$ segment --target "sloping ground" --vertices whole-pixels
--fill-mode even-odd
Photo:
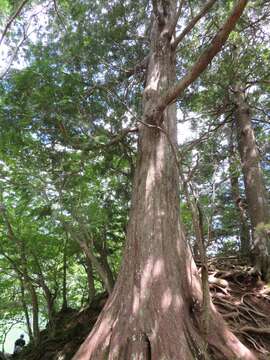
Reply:
[[[248,347],[254,351],[259,359],[270,359],[270,284],[263,283],[258,275],[252,273],[251,269],[246,266],[238,264],[238,260],[229,258],[224,261],[213,262],[209,267],[209,279],[212,296],[212,300],[233,331],[241,340]],[[233,264],[234,260],[237,263]]]
[[[258,276],[250,273],[248,268],[243,265],[239,265],[239,261],[234,258],[227,258],[223,260],[221,259],[210,260],[209,265],[209,282],[213,301],[228,323],[237,336],[251,349],[257,354],[258,358],[263,360],[270,359],[270,288],[263,283]],[[106,296],[102,295],[95,299],[90,307],[79,312],[72,310],[59,313],[56,320],[56,331],[54,335],[49,337],[49,330],[44,330],[41,335],[41,341],[37,347],[32,347],[29,345],[19,357],[13,358],[20,360],[70,360],[93,326],[106,300]]]
[[[93,326],[100,312],[106,301],[106,296],[103,294],[94,299],[91,306],[79,312],[75,310],[68,309],[57,314],[56,321],[56,330],[52,337],[51,332],[47,329],[41,332],[41,338],[39,344],[35,347],[30,344],[19,355],[12,358],[19,360],[70,360],[77,350],[80,345],[88,334]]]

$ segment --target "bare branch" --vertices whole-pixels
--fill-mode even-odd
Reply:
[[[179,36],[177,36],[172,46],[173,46],[175,49],[178,45],[183,39],[192,29],[197,23],[210,9],[214,4],[217,1],[215,0],[209,0],[202,9],[188,24],[185,29],[181,32]]]
[[[23,32],[23,36],[22,38],[16,46],[15,50],[14,50],[8,63],[6,67],[0,74],[0,79],[3,79],[9,71],[20,49],[23,44],[30,36],[34,31],[34,29],[32,32],[28,33],[27,32],[30,26],[31,22],[31,20],[28,25],[26,31],[24,28]]]
[[[225,117],[224,121],[221,122],[217,124],[213,127],[210,124],[208,127],[207,131],[205,132],[196,139],[190,141],[184,145],[184,152],[183,150],[182,155],[183,157],[183,153],[189,152],[192,148],[205,141],[208,140],[211,134],[211,133],[215,133],[226,124],[230,122],[232,122],[231,116],[231,112],[229,112],[229,114]]]
[[[55,12],[56,12],[58,19],[59,17],[60,22],[63,26],[65,30],[66,32],[67,30],[67,29],[64,21],[62,17],[59,12],[57,2],[57,0],[53,0]]]
[[[204,51],[202,53],[185,76],[174,86],[167,91],[161,98],[157,107],[157,112],[163,112],[166,107],[171,103],[175,101],[188,86],[194,82],[207,67],[216,54],[219,52],[229,36],[229,35],[234,28],[238,20],[242,14],[249,0],[239,0],[233,10],[231,14],[227,19],[225,23],[213,39],[209,47]]]
[[[140,73],[147,68],[149,60],[149,54],[142,59],[142,60],[137,63],[134,67],[120,70],[118,75],[114,78],[103,84],[96,84],[89,88],[84,95],[84,97],[92,95],[93,92],[98,89],[105,89],[103,90],[108,91],[107,89],[112,87],[117,83],[119,83],[131,77],[132,76]],[[101,60],[104,62],[103,58]]]
[[[175,29],[180,16],[182,12],[183,5],[185,1],[186,0],[180,0],[180,2],[177,12],[173,21],[172,24],[171,24],[168,32],[170,37],[171,37]]]
[[[84,152],[87,152],[93,150],[100,150],[114,145],[122,141],[127,134],[137,132],[139,128],[135,127],[131,127],[123,129],[109,141],[107,143],[101,144],[96,142],[92,142],[87,144],[82,144],[78,142],[74,142],[70,141],[68,143],[72,148],[76,150],[80,150]]]
[[[0,46],[4,38],[7,33],[13,22],[16,18],[21,12],[23,8],[29,0],[23,0],[16,11],[11,17],[8,21],[1,36],[0,41]]]

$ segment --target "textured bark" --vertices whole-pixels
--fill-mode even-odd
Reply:
[[[232,12],[211,42],[209,47],[204,50],[199,57],[193,66],[189,70],[185,76],[174,86],[170,87],[166,93],[160,97],[157,109],[160,110],[164,110],[166,107],[168,105],[181,95],[184,90],[197,79],[200,75],[207,67],[211,61],[220,50],[228,38],[229,34],[234,28],[244,9],[248,2],[248,0],[239,0],[234,8]]]
[[[245,201],[241,198],[239,186],[239,182],[238,175],[235,168],[235,150],[232,133],[229,140],[230,141],[229,148],[229,171],[231,187],[231,193],[238,215],[239,230],[240,246],[240,254],[244,257],[248,257],[250,253],[251,248],[250,237],[250,233],[247,215],[246,212],[246,206]]]
[[[266,191],[264,184],[262,172],[260,164],[260,159],[251,119],[251,111],[245,97],[244,91],[242,90],[240,84],[234,87],[234,99],[236,106],[235,116],[238,138],[238,145],[244,178],[246,199],[247,200],[249,216],[251,221],[253,236],[253,251],[256,269],[261,273],[264,279],[270,280],[270,258],[269,254],[270,250],[270,245],[269,232],[266,227],[270,222],[270,216]]]
[[[251,360],[256,358],[229,330],[211,303],[209,313],[210,325],[207,340],[202,335],[203,330],[201,325],[203,300],[200,278],[185,239],[179,217],[179,180],[178,165],[175,158],[176,134],[176,104],[166,107],[163,113],[156,111],[162,93],[170,88],[175,83],[175,50],[171,45],[171,38],[167,36],[176,13],[176,0],[158,1],[153,1],[155,14],[151,34],[151,47],[147,72],[146,85],[143,96],[143,117],[139,128],[138,155],[134,181],[129,225],[127,231],[127,241],[121,270],[114,289],[96,323],[92,331],[72,360],[129,360],[172,360],[207,359],[208,345],[217,358],[231,360],[235,358]]]
[[[194,230],[196,241],[196,245],[199,257],[200,255],[201,265],[202,293],[203,298],[202,305],[202,313],[203,311],[202,320],[202,326],[203,334],[206,338],[208,336],[209,328],[209,321],[210,301],[210,297],[208,279],[208,264],[207,259],[205,242],[203,228],[203,216],[200,207],[196,198],[190,194],[187,182],[184,177],[180,169],[180,176],[184,192],[188,206],[191,212],[192,219],[192,223]]]

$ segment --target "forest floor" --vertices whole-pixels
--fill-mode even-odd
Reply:
[[[234,333],[244,344],[256,353],[258,359],[270,359],[270,284],[264,284],[258,275],[252,273],[251,268],[240,264],[238,259],[234,257],[221,259],[219,258],[210,260],[209,265],[209,284],[213,302]]]
[[[263,360],[270,359],[270,285],[268,286],[260,280],[259,276],[252,274],[247,266],[239,264],[239,260],[233,257],[212,259],[209,262],[209,284],[212,296],[212,300],[229,325],[232,330],[241,340],[248,347],[255,352],[258,358]],[[20,356],[13,358],[20,360],[70,360],[93,326],[102,308],[106,301],[106,295],[99,295],[92,303],[91,306],[80,311],[70,309],[58,313],[56,319],[56,329],[53,335],[49,328],[42,331],[40,343],[35,347],[28,345]]]
[[[41,331],[39,343],[35,346],[28,344],[20,354],[12,357],[12,360],[70,360],[78,349],[81,344],[89,333],[97,319],[97,318],[107,299],[107,294],[100,294],[92,301],[91,306],[85,308],[79,311],[69,308],[58,313],[55,318],[55,331],[52,331],[48,325],[45,330]]]

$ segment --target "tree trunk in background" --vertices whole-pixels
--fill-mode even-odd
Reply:
[[[6,224],[8,237],[13,244],[15,245],[19,252],[21,269],[10,259],[9,259],[15,271],[22,280],[25,285],[25,289],[28,290],[31,297],[32,307],[32,319],[33,333],[32,331],[34,341],[37,342],[39,339],[40,332],[39,329],[39,312],[38,299],[35,288],[30,277],[28,273],[28,267],[26,251],[26,245],[24,241],[16,236],[11,224],[5,207],[2,205],[0,208],[0,212]]]
[[[87,274],[88,290],[88,300],[89,304],[91,303],[95,295],[95,291],[94,280],[92,264],[90,260],[86,257],[85,260],[85,269]]]
[[[94,247],[96,251],[99,255],[99,261],[105,271],[107,275],[109,284],[111,284],[112,289],[113,289],[115,282],[115,278],[109,263],[108,260],[108,252],[106,246],[106,235],[105,233],[103,239],[103,243],[101,243],[98,241],[94,242]]]
[[[38,283],[43,291],[43,294],[47,304],[47,308],[48,318],[49,322],[48,323],[49,326],[51,331],[53,330],[54,326],[54,318],[55,312],[54,305],[55,297],[47,285],[46,282],[44,275],[37,256],[33,253],[33,257],[35,261],[36,267],[36,271],[38,278]]]
[[[31,298],[32,312],[32,329],[34,329],[30,332],[34,341],[34,342],[38,342],[40,334],[39,325],[39,307],[38,298],[35,287],[34,286],[28,274],[27,268],[24,262],[26,260],[22,260],[22,273],[23,281],[22,279],[23,289],[27,289],[29,293]],[[27,308],[23,310],[25,311]],[[25,283],[25,288],[24,286]],[[28,310],[27,313],[28,315]]]
[[[63,256],[63,273],[62,292],[62,310],[66,310],[68,308],[67,293],[67,247],[68,235],[66,232],[66,238],[64,243]]]
[[[249,226],[246,212],[245,203],[241,197],[240,193],[239,184],[239,177],[237,171],[235,159],[235,146],[234,148],[232,133],[229,140],[229,172],[231,188],[231,195],[238,213],[239,232],[240,242],[240,252],[241,256],[246,258],[249,256],[251,248]]]
[[[32,343],[33,339],[34,341],[33,334],[31,326],[30,318],[28,310],[26,301],[25,300],[25,290],[23,281],[21,277],[19,277],[21,289],[21,299],[23,311],[24,311],[27,328],[29,338]]]
[[[34,286],[30,277],[29,277],[27,265],[27,260],[25,250],[25,245],[24,241],[20,240],[17,240],[17,243],[20,247],[21,264],[25,285],[29,292],[31,297],[32,309],[32,317],[33,337],[35,342],[38,342],[40,334],[39,325],[39,307],[38,298],[35,287]]]
[[[95,268],[103,283],[106,290],[109,294],[112,292],[114,285],[114,280],[112,272],[107,262],[102,260],[102,254],[98,258],[94,252],[94,243],[90,233],[84,224],[80,223],[81,234],[77,233],[72,229],[72,227],[65,224],[67,230],[70,234],[73,240],[77,242],[80,247],[85,255],[94,267]]]
[[[39,340],[40,335],[39,326],[39,309],[38,298],[35,289],[32,284],[28,284],[28,288],[31,296],[32,308],[32,315],[33,331],[34,341],[37,343]]]
[[[80,245],[85,255],[91,263],[95,268],[103,283],[105,288],[109,294],[112,292],[114,286],[114,282],[110,268],[109,269],[104,266],[101,260],[96,257],[93,253],[93,252],[89,245],[85,242],[81,242]]]
[[[242,169],[244,177],[246,200],[247,200],[249,216],[251,221],[253,237],[253,254],[255,263],[255,267],[262,275],[263,279],[270,280],[270,257],[269,255],[270,249],[269,228],[268,228],[270,220],[269,206],[263,179],[263,176],[260,164],[260,159],[251,119],[251,111],[245,97],[244,90],[241,89],[240,85],[236,85],[234,89],[234,101],[236,106],[235,117],[238,139],[238,146],[241,159]]]
[[[209,330],[209,320],[210,302],[211,302],[210,298],[208,278],[208,273],[207,250],[205,245],[205,241],[203,229],[203,217],[201,209],[197,199],[192,195],[190,194],[187,182],[184,178],[184,176],[180,170],[179,172],[184,192],[186,198],[187,204],[191,212],[192,219],[192,223],[194,230],[198,252],[199,258],[201,262],[201,267],[202,293],[203,297],[202,306],[202,330],[207,337]]]
[[[209,330],[207,338],[203,336],[201,307],[203,298],[200,279],[182,230],[182,226],[179,220],[179,177],[174,148],[177,144],[176,106],[173,102],[161,113],[157,111],[162,94],[174,84],[176,79],[175,71],[176,67],[175,50],[171,45],[171,37],[168,30],[175,19],[177,0],[156,1],[152,5],[156,7],[152,22],[150,51],[145,90],[143,96],[143,111],[142,122],[139,127],[138,154],[134,181],[130,217],[127,233],[127,239],[122,266],[117,282],[110,297],[90,334],[72,360],[131,360],[171,360],[208,358],[208,345],[221,360],[238,358],[249,360],[256,358],[229,330],[211,302],[209,316]]]

